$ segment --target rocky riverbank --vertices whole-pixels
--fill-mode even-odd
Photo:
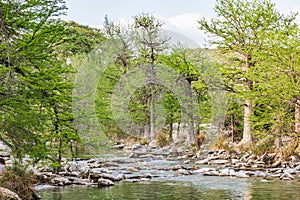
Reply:
[[[49,184],[57,186],[76,185],[98,185],[98,187],[107,186],[111,186],[118,181],[126,181],[135,182],[161,178],[169,178],[179,176],[199,175],[200,176],[227,176],[240,178],[261,177],[263,181],[268,181],[268,179],[275,178],[286,180],[300,179],[300,161],[296,156],[292,156],[289,161],[276,161],[276,154],[265,154],[259,157],[253,154],[248,154],[240,155],[236,153],[228,154],[225,150],[207,151],[203,151],[195,155],[186,150],[179,148],[171,148],[167,147],[163,148],[144,146],[136,144],[128,146],[115,146],[122,149],[123,156],[117,157],[96,158],[88,159],[78,159],[71,161],[64,160],[62,171],[57,174],[53,173],[52,167],[38,167],[34,169],[36,175],[41,183]]]
[[[79,185],[105,187],[106,186],[113,186],[116,182],[123,181],[132,182],[149,181],[153,179],[169,179],[180,176],[224,176],[241,178],[260,177],[262,182],[268,182],[269,179],[278,179],[287,180],[300,179],[300,160],[296,155],[292,156],[286,161],[279,161],[277,154],[273,153],[268,154],[266,153],[261,156],[257,156],[250,153],[243,154],[235,152],[229,153],[224,150],[217,150],[205,151],[203,150],[195,155],[195,154],[186,149],[174,146],[161,148],[160,147],[133,144],[129,145],[115,145],[116,152],[101,158],[83,159],[70,160],[64,159],[62,170],[58,173],[54,173],[52,168],[48,166],[39,166],[31,168],[40,183],[36,188],[37,190],[51,186],[58,186]],[[0,159],[4,159],[7,163],[11,163],[9,154],[5,153],[0,153]]]

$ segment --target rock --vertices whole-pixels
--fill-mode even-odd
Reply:
[[[224,169],[219,170],[219,175],[222,176],[229,176],[230,172],[230,169],[226,168]]]
[[[79,185],[83,185],[87,186],[95,184],[95,183],[90,182],[90,181],[89,179],[85,179],[73,177],[70,177],[68,178],[72,184]]]
[[[180,165],[177,165],[173,167],[174,172],[175,171],[181,169],[185,168],[184,167]]]
[[[261,171],[256,171],[255,173],[254,171],[254,176],[257,177],[267,177],[267,174],[265,172]]]
[[[300,162],[300,159],[295,155],[293,155],[290,157],[291,161],[297,163],[295,162]]]
[[[183,175],[189,175],[192,173],[189,171],[184,169],[181,169],[177,170],[177,172]]]
[[[101,173],[99,178],[110,179],[108,180],[116,181],[120,181],[124,179],[125,179],[125,175],[124,174],[120,174],[116,175],[117,176],[111,174],[103,173],[102,175]]]
[[[287,168],[288,164],[288,162],[284,161],[286,162],[281,162],[281,167],[283,168]]]
[[[299,164],[296,168],[295,166],[295,170],[297,171],[300,171],[300,166]]]
[[[0,142],[0,150],[8,152],[11,152],[11,149],[1,141]]]
[[[248,174],[244,171],[239,171],[237,172],[236,172],[235,176],[239,178],[248,178],[251,176],[247,175]]]
[[[188,169],[189,170],[195,170],[199,169],[199,167],[194,165],[193,166],[189,166]]]
[[[261,179],[260,182],[265,183],[269,182],[269,181],[265,179]]]
[[[211,171],[203,173],[203,175],[208,176],[219,176],[220,175],[218,171]]]
[[[122,150],[125,146],[125,144],[121,144],[117,145],[114,145],[114,148]]]
[[[185,159],[184,164],[188,164],[192,161],[190,160],[186,160]]]
[[[112,172],[112,171],[106,168],[94,168],[89,171],[92,173],[107,173],[111,174]]]
[[[103,167],[118,167],[119,165],[117,163],[113,162],[105,162],[107,163],[103,163],[102,166]]]
[[[131,167],[127,167],[126,170],[130,172],[138,172],[139,170],[137,168]]]
[[[0,157],[10,157],[10,154],[9,153],[5,151],[1,151],[0,153]]]
[[[98,162],[98,159],[93,158],[91,159],[90,159],[86,162],[89,163],[93,163]]]
[[[221,158],[219,155],[215,155],[217,156],[211,156],[207,158],[209,161],[212,160],[217,160]]]
[[[150,179],[148,178],[141,178],[140,181],[150,181]]]
[[[77,171],[83,173],[87,173],[90,169],[90,168],[86,162],[82,162],[72,161],[70,164],[70,168],[72,172]]]
[[[142,178],[147,178],[152,179],[153,175],[151,173],[147,173],[143,175]]]
[[[98,187],[109,186],[113,186],[114,184],[114,182],[108,179],[99,178],[98,181]]]
[[[2,187],[0,187],[1,199],[14,200],[22,200],[16,193],[6,188]]]
[[[39,193],[36,189],[31,187],[30,189],[32,192],[32,196],[34,200],[38,200],[42,198]]]
[[[285,172],[286,172],[290,174],[296,174],[297,171],[294,169],[286,169],[282,171]]]
[[[213,165],[220,165],[229,163],[229,161],[227,160],[212,160],[208,162],[208,164]]]
[[[205,159],[196,161],[194,164],[199,165],[204,164],[208,164],[209,160],[208,158]]]
[[[67,178],[56,175],[55,177],[54,175],[54,177],[50,179],[49,183],[51,183],[51,184],[60,186],[69,185],[70,183],[69,179]]]
[[[231,159],[231,163],[234,165],[238,164],[240,161],[239,159]]]
[[[129,183],[139,182],[142,180],[140,179],[126,179],[122,181],[125,182],[131,182]]]
[[[281,163],[281,161],[279,160],[275,162],[270,166],[273,168],[279,167]]]
[[[230,169],[229,174],[231,176],[236,176],[236,171],[234,169]]]
[[[5,165],[1,164],[0,165],[0,174],[4,174],[2,173],[6,172],[7,169]]]
[[[287,180],[291,180],[295,178],[290,174],[291,173],[286,172],[284,172],[280,177],[280,179]]]
[[[200,174],[207,172],[216,170],[213,168],[200,168],[202,169],[195,170],[194,173],[202,173]]]
[[[135,153],[131,153],[129,156],[129,158],[137,158],[139,156]]]
[[[157,145],[156,144],[156,140],[153,140],[147,145],[151,147],[156,147]]]

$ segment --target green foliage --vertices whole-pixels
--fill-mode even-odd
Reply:
[[[240,0],[232,0],[228,1],[222,0],[218,0],[215,7],[217,17],[209,21],[203,18],[199,20],[200,28],[215,38],[210,43],[220,48],[225,58],[221,63],[221,72],[225,85],[224,89],[233,93],[237,101],[243,101],[244,111],[244,130],[243,138],[244,142],[250,142],[254,133],[274,134],[278,136],[285,132],[290,132],[292,128],[291,124],[293,116],[290,115],[291,107],[289,102],[297,102],[296,97],[298,92],[292,89],[298,87],[296,73],[293,78],[287,71],[294,73],[297,69],[297,58],[297,31],[298,27],[295,23],[296,14],[285,16],[281,14],[275,9],[275,5],[268,0],[256,0],[252,1]],[[237,106],[230,105],[230,116],[236,118],[241,115],[234,112],[239,110]],[[286,95],[287,91],[291,91],[291,96]]]
[[[32,164],[36,163],[41,159],[47,159],[49,152],[55,153],[55,158],[50,158],[60,161],[63,152],[66,146],[75,141],[80,141],[73,126],[73,120],[71,106],[72,99],[71,94],[73,86],[71,78],[71,74],[75,72],[70,65],[65,64],[66,55],[62,55],[60,51],[66,43],[66,38],[68,33],[62,23],[56,18],[65,11],[64,1],[58,0],[53,0],[51,1],[1,1],[1,13],[0,15],[2,24],[1,28],[0,63],[0,77],[1,82],[0,91],[0,122],[1,126],[0,135],[0,139],[11,148],[16,164],[21,164],[23,156],[28,155],[32,158]]]

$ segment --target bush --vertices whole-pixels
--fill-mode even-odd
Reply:
[[[9,169],[8,171],[4,173],[2,179],[1,177],[0,184],[1,186],[10,190],[16,193],[20,196],[21,199],[25,200],[29,200],[36,199],[35,197],[36,193],[33,191],[32,186],[37,183],[37,181],[34,176],[33,172],[26,172],[21,169],[20,169],[16,167]]]
[[[169,145],[171,142],[172,141],[169,135],[169,134],[168,130],[163,129],[157,133],[156,136],[156,145],[161,146],[159,147],[163,147]]]
[[[278,153],[281,158],[281,160],[285,160],[286,161],[293,155],[295,155],[300,156],[297,151],[298,147],[299,147],[299,143],[295,141],[291,141],[291,142],[286,145],[285,145],[279,149],[279,153]]]
[[[253,153],[259,156],[263,155],[265,153],[270,153],[274,152],[275,148],[275,138],[272,136],[268,136],[258,141],[252,148]]]

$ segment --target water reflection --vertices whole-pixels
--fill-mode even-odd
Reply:
[[[206,177],[202,176],[198,177],[188,176],[186,177],[180,177],[169,180],[162,180],[138,183],[119,183],[112,187],[99,189],[95,187],[70,187],[50,189],[42,191],[42,199],[49,200],[109,200],[150,200],[154,199],[165,200],[180,200],[184,199],[195,200],[201,199],[206,200],[217,200],[222,199],[239,200],[237,199],[250,200],[285,199],[295,200],[293,199],[300,199],[300,183],[296,181],[288,182],[272,180],[271,182],[264,183],[260,182],[260,179],[243,179],[219,177]]]

